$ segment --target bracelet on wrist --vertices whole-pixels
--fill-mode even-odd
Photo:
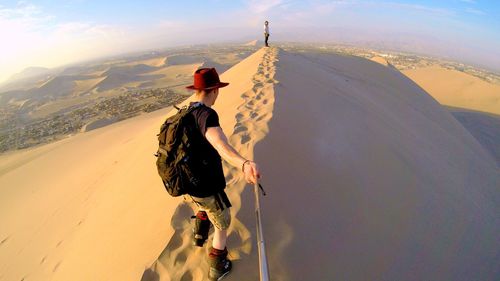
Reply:
[[[252,161],[250,160],[245,160],[242,165],[242,172],[244,172],[245,163],[246,164],[250,162]]]

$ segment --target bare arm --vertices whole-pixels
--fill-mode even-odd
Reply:
[[[259,169],[256,163],[252,161],[249,161],[241,156],[228,142],[227,138],[223,132],[221,127],[208,127],[205,136],[214,148],[218,151],[222,158],[223,158],[232,165],[240,169],[244,168],[243,169],[247,182],[256,183],[258,178],[260,178],[260,174]]]

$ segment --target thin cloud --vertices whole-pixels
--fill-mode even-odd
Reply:
[[[486,15],[486,11],[485,13],[484,11],[472,8],[467,8],[465,11],[472,14],[479,15]]]
[[[248,8],[252,11],[256,13],[263,13],[267,12],[273,8],[274,8],[280,5],[284,4],[285,0],[249,0],[248,3]]]
[[[386,1],[379,2],[377,1],[368,1],[346,0],[340,0],[336,1],[319,1],[309,2],[310,7],[306,9],[302,9],[289,14],[288,17],[292,15],[298,15],[302,18],[308,17],[315,18],[319,15],[324,15],[331,14],[341,9],[347,9],[347,10],[359,8],[370,8],[394,10],[401,10],[411,12],[415,12],[440,17],[452,17],[457,14],[454,10],[418,4],[402,3]],[[304,14],[303,10],[307,10]]]
[[[41,14],[42,12],[40,8],[39,7],[21,0],[20,2],[18,2],[15,8],[6,8],[2,6],[0,6],[0,16],[6,18],[28,17],[30,17]]]
[[[18,2],[16,6],[10,7],[0,6],[0,37],[11,44],[0,44],[0,81],[6,79],[11,73],[20,71],[27,66],[38,65],[52,67],[65,63],[109,54],[116,51],[113,47],[119,44],[126,46],[123,33],[119,27],[89,22],[57,22],[54,16],[45,12],[41,7],[25,2]]]
[[[50,23],[54,18],[54,17],[43,12],[41,8],[35,5],[23,1],[17,3],[16,7],[10,8],[0,6],[0,21],[3,25],[0,25],[0,35],[9,30],[16,29],[21,27],[31,31],[39,30],[41,26],[44,26]]]
[[[341,7],[345,7],[359,4],[359,1],[353,1],[340,0],[336,1],[330,1],[317,3],[312,7],[311,11],[315,13],[324,14],[328,14],[333,12],[338,9],[337,8]]]
[[[284,13],[281,13],[277,15],[279,19],[288,22],[317,22],[321,19],[325,20],[324,22],[332,23],[334,18],[328,18],[338,13],[341,15],[347,13],[351,14],[358,9],[361,10],[374,9],[390,11],[398,11],[409,13],[416,13],[442,19],[445,18],[452,18],[457,15],[456,11],[449,9],[424,5],[384,1],[380,2],[376,1],[344,0],[340,0],[336,1],[315,1],[307,2],[306,7],[300,6],[293,6]],[[345,21],[343,24],[347,24]]]
[[[98,39],[100,37],[111,37],[120,34],[120,30],[117,29],[110,25],[98,24],[91,23],[87,22],[68,22],[57,25],[53,32],[54,36],[67,37],[69,36],[72,37],[75,35],[79,37],[85,37],[90,40],[94,39]]]
[[[478,2],[474,0],[459,0],[462,2],[471,4],[475,4]]]
[[[185,22],[168,20],[162,19],[164,20],[160,20],[157,24],[157,27],[163,29],[168,28],[166,29],[175,28],[179,28],[179,29],[183,28],[187,25]]]
[[[453,10],[442,8],[438,8],[416,4],[395,3],[393,2],[386,2],[381,4],[389,7],[402,9],[407,10],[421,12],[433,15],[442,16],[453,16],[456,14]]]

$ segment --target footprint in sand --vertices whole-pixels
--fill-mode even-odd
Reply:
[[[234,169],[230,171],[228,171],[229,176],[226,176],[226,185],[229,186],[233,186],[236,182],[240,180],[240,178],[236,176],[233,176],[240,170],[236,170]]]
[[[10,238],[10,236],[9,236],[5,238],[0,242],[0,245],[2,245],[7,242]]]
[[[241,138],[241,144],[244,144],[248,142],[248,140],[249,142],[251,138],[250,137],[248,134],[244,134]]]
[[[254,85],[254,87],[252,89],[254,93],[258,92],[259,90],[263,88],[263,84],[261,83]]]
[[[159,281],[160,279],[160,278],[159,274],[154,271],[153,269],[149,268],[145,270],[140,281]]]
[[[263,120],[266,116],[267,115],[263,115],[261,116],[254,121],[259,122]]]
[[[59,261],[54,267],[52,271],[52,272],[56,272],[59,267],[60,266],[62,261]]]
[[[241,132],[244,132],[248,130],[248,128],[240,124],[237,124],[237,128],[235,125],[235,128],[233,132],[233,134],[237,134]]]
[[[188,271],[184,273],[181,278],[180,281],[192,281],[193,279],[193,274],[192,276],[191,272]]]
[[[178,254],[177,255],[175,259],[175,264],[185,264],[188,258],[188,254],[187,251],[183,251]]]
[[[45,261],[47,257],[48,256],[45,256],[41,259],[40,264],[41,266]]]

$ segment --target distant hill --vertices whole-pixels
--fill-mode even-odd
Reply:
[[[84,124],[94,124],[88,128],[104,125],[133,116],[142,112],[148,112],[183,100],[189,92],[185,88],[192,80],[192,74],[199,67],[216,67],[220,74],[255,50],[255,47],[235,46],[196,47],[143,53],[75,64],[52,69],[33,67],[15,75],[9,82],[0,86],[0,152],[29,147],[56,140],[67,135],[80,132]],[[110,120],[110,122],[99,123],[99,120]]]
[[[22,71],[11,76],[7,81],[11,82],[12,81],[18,80],[31,78],[42,75],[47,74],[50,70],[49,68],[41,67],[30,67],[26,68]]]
[[[4,93],[9,91],[13,91],[26,90],[39,86],[41,83],[45,82],[53,76],[58,71],[41,67],[29,67],[19,73],[13,75],[8,79],[0,85],[0,96]]]

